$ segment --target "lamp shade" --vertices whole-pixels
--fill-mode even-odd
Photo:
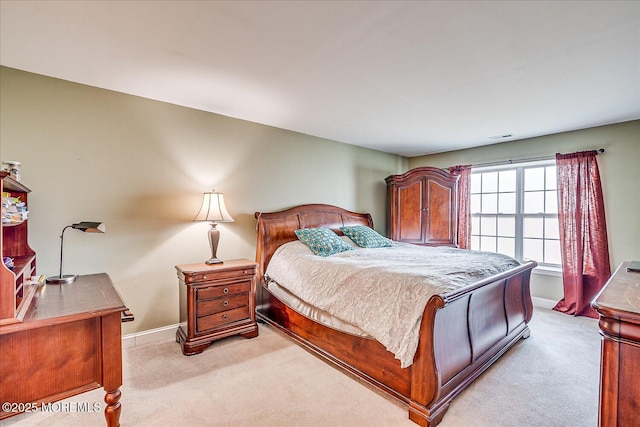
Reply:
[[[106,233],[106,227],[104,223],[100,222],[88,222],[84,221],[79,223],[74,224],[70,227],[84,232],[95,233]]]
[[[194,219],[194,221],[225,222],[234,222],[234,220],[228,212],[225,205],[223,193],[213,191],[204,193],[203,194],[203,198],[202,205],[199,212]]]

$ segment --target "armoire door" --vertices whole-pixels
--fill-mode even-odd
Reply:
[[[453,201],[456,197],[452,192],[456,189],[451,187],[449,183],[443,183],[436,179],[427,178],[425,187],[427,191],[425,196],[426,206],[423,210],[423,217],[426,224],[425,230],[426,236],[423,243],[449,245],[455,243],[456,229],[454,228],[457,223],[456,218],[456,214],[453,209]]]
[[[411,243],[424,243],[427,223],[424,218],[425,211],[426,207],[424,203],[425,199],[425,184],[424,179],[420,178],[401,185],[397,186],[396,224],[395,240]]]

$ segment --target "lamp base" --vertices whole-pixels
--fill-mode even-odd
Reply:
[[[208,232],[209,241],[212,255],[210,259],[204,262],[209,265],[216,264],[221,264],[224,262],[218,259],[216,254],[219,241],[220,232],[216,227],[217,224],[215,222],[211,222],[211,227]]]
[[[72,283],[79,277],[76,273],[76,275],[71,275],[55,276],[49,277],[46,279],[46,283],[49,284],[67,284]]]

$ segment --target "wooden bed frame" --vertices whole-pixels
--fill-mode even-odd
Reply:
[[[325,226],[342,235],[338,227],[348,225],[366,225],[373,228],[371,215],[351,212],[331,205],[312,204],[299,206],[279,212],[254,214],[257,220],[257,260],[261,286],[257,290],[257,315],[259,319],[282,331],[310,350],[407,405],[410,419],[421,426],[433,426],[440,422],[453,398],[460,393],[475,379],[521,338],[527,338],[530,332],[527,324],[531,318],[533,309],[529,288],[530,273],[537,263],[530,262],[448,294],[431,296],[424,310],[417,353],[411,366],[402,369],[399,361],[376,340],[351,335],[313,321],[288,307],[269,292],[264,283],[264,272],[275,250],[284,243],[296,240],[295,229]]]

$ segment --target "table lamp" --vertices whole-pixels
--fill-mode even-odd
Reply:
[[[228,212],[225,205],[223,193],[213,191],[203,193],[203,198],[202,205],[199,212],[194,219],[194,221],[208,221],[212,224],[208,232],[209,241],[212,254],[211,258],[204,262],[207,264],[219,264],[224,262],[216,257],[220,234],[216,227],[218,222],[234,222],[234,220]]]
[[[61,234],[60,255],[59,275],[50,277],[46,279],[46,283],[51,284],[66,284],[74,282],[78,278],[78,274],[68,275],[62,275],[63,255],[63,249],[64,233],[66,229],[71,228],[90,233],[104,233],[106,230],[105,224],[101,222],[88,222],[84,221],[82,222],[70,225],[64,227]]]

